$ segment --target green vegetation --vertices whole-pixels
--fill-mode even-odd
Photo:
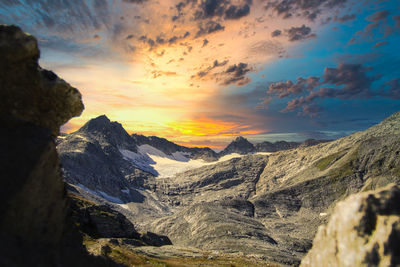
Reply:
[[[152,256],[139,252],[134,251],[131,246],[118,245],[112,244],[106,240],[95,239],[85,235],[84,240],[84,244],[89,252],[96,254],[100,253],[102,247],[107,246],[112,250],[105,255],[103,253],[102,257],[107,257],[118,263],[128,266],[159,267],[186,267],[205,266],[228,267],[232,266],[237,267],[243,267],[247,266],[254,267],[258,266],[273,267],[279,266],[277,264],[251,258],[235,256],[219,255],[212,255],[209,253],[204,252],[200,257],[198,253],[196,256],[174,256],[159,258],[156,256]],[[191,250],[183,250],[187,252]]]
[[[323,158],[316,163],[315,167],[316,167],[321,171],[325,170],[342,157],[347,152],[345,151],[340,151],[342,152],[335,153],[324,158]]]

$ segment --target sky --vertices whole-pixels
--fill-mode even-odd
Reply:
[[[129,133],[160,136],[185,146],[208,146],[219,150],[237,136],[243,136],[255,143],[265,141],[301,141],[309,138],[334,139],[372,126],[400,109],[400,2],[396,0],[357,1],[343,0],[136,0],[0,0],[0,24],[16,24],[37,38],[41,52],[40,65],[54,72],[81,92],[86,109],[80,117],[72,119],[61,128],[65,132],[75,131],[91,118],[105,114],[112,120],[120,122]]]

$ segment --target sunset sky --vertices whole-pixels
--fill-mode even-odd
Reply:
[[[157,0],[0,0],[0,24],[15,24],[37,37],[41,51],[40,66],[52,70],[82,93],[85,109],[81,117],[73,119],[63,127],[63,131],[70,132],[77,129],[88,120],[104,113],[112,120],[121,122],[128,132],[164,137],[183,145],[221,148],[240,134],[253,142],[287,140],[301,141],[309,138],[332,139],[367,128],[400,109],[400,1],[300,0]]]

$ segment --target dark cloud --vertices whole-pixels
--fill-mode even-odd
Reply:
[[[242,17],[247,16],[250,12],[250,6],[247,4],[241,7],[240,7],[232,5],[225,11],[225,19],[238,19]]]
[[[348,21],[352,21],[352,20],[356,19],[356,15],[354,14],[347,14],[341,17],[336,16],[334,17],[334,21],[343,23]]]
[[[303,78],[299,77],[296,83],[291,82],[293,81],[279,82],[270,84],[269,88],[267,92],[268,94],[272,94],[276,95],[280,98],[283,98],[288,96],[292,94],[300,94],[308,90],[309,91],[313,90],[315,87],[319,85],[319,82],[320,78],[318,77],[313,77]]]
[[[276,0],[272,1],[268,1],[265,7],[268,10],[272,10],[276,12],[278,16],[280,16],[285,19],[289,18],[293,16],[299,16],[307,19],[311,21],[314,21],[320,13],[321,13],[322,9],[331,9],[336,7],[343,6],[346,2],[346,0],[309,0],[311,1],[303,0]]]
[[[289,41],[298,41],[316,37],[314,36],[316,35],[311,33],[311,28],[303,24],[301,27],[293,27],[285,31],[288,33]]]
[[[325,68],[324,75],[323,73],[324,84],[332,84],[336,86],[344,86],[340,89],[334,91],[335,97],[343,99],[350,99],[356,97],[370,97],[372,93],[370,89],[371,84],[374,79],[367,76],[366,73],[372,69],[366,68],[359,64],[339,64],[337,68]],[[325,95],[320,94],[321,98]]]
[[[220,23],[213,21],[207,21],[209,22],[199,24],[199,29],[195,36],[195,38],[216,32],[220,31],[224,31],[225,27],[220,24]]]
[[[238,63],[240,64],[235,64],[227,68],[225,72],[224,73],[225,76],[229,76],[223,80],[222,84],[226,86],[231,84],[235,84],[239,86],[241,86],[245,85],[250,82],[249,78],[245,76],[245,75],[252,69],[248,68],[248,64],[244,63]]]
[[[171,37],[166,38],[163,33],[159,35],[154,39],[153,39],[145,35],[143,35],[137,38],[138,41],[142,41],[148,45],[150,50],[152,50],[158,46],[167,44],[170,45],[177,43],[177,42],[187,38],[190,34],[191,33],[187,32],[182,35],[179,36],[175,35]],[[131,39],[135,36],[133,35],[129,35],[124,39]]]
[[[199,71],[196,75],[192,76],[192,78],[198,77],[196,78],[202,78],[206,76],[214,69],[218,67],[225,66],[228,62],[228,60],[227,60],[220,62],[217,60],[215,60],[211,66],[209,66],[203,70]]]
[[[250,0],[243,1],[237,5],[232,4],[230,0],[202,0],[198,5],[194,16],[195,20],[212,19],[210,18],[218,17],[223,18],[228,20],[231,19],[239,19],[246,16],[250,13],[250,6],[253,2]]]
[[[276,37],[281,35],[282,31],[277,29],[278,30],[274,30],[271,34],[272,37]]]
[[[380,75],[372,76],[366,74],[373,69],[365,67],[360,64],[347,64],[341,63],[335,68],[325,68],[324,72],[321,78],[317,77],[299,78],[296,83],[290,81],[273,83],[269,86],[267,94],[272,95],[276,95],[280,98],[289,97],[293,95],[303,94],[309,92],[308,94],[288,101],[286,108],[281,112],[290,112],[301,108],[302,112],[299,114],[314,116],[322,110],[313,102],[317,99],[331,98],[345,100],[362,98],[367,99],[375,97],[382,97],[396,99],[400,99],[400,79],[395,79],[386,83],[378,90],[372,89],[372,83],[380,78]]]

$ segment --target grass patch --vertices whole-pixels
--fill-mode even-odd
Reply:
[[[325,170],[333,164],[338,160],[343,157],[343,155],[347,152],[345,151],[340,151],[342,152],[335,153],[324,158],[323,158],[316,162],[315,167],[319,169],[321,171]]]

